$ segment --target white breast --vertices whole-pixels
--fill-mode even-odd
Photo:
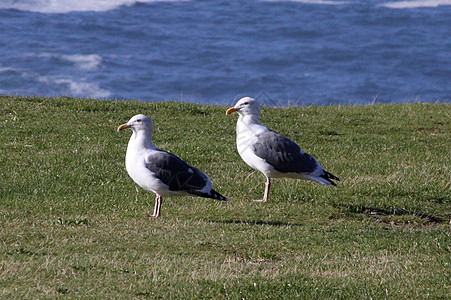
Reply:
[[[263,159],[255,155],[254,150],[252,145],[256,142],[256,135],[268,129],[268,128],[260,124],[247,124],[243,122],[237,122],[237,148],[238,152],[243,160],[251,167],[256,170],[260,171],[268,177],[278,177],[278,172],[269,164]]]
[[[167,185],[157,178],[154,175],[150,170],[146,168],[146,159],[150,153],[151,149],[139,148],[131,146],[132,142],[131,140],[127,148],[126,159],[126,168],[129,175],[134,181],[137,184],[144,189],[148,191],[152,192],[161,196],[167,196],[172,194],[169,190]]]

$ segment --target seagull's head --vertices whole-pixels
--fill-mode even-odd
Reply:
[[[143,130],[144,131],[152,131],[153,129],[153,123],[151,119],[145,115],[143,114],[139,114],[134,116],[128,121],[128,122],[119,126],[117,130],[120,131],[127,129],[132,129],[134,132]]]
[[[246,116],[248,115],[256,117],[258,119],[260,112],[260,106],[258,102],[258,101],[253,98],[249,97],[245,97],[243,98],[242,98],[237,102],[235,106],[229,108],[226,112],[227,115],[229,115],[235,112],[236,112],[241,116]]]

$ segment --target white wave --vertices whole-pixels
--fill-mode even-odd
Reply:
[[[35,76],[36,79],[41,82],[49,85],[54,87],[56,92],[56,86],[58,85],[57,89],[60,91],[54,94],[76,97],[98,98],[102,99],[107,98],[111,96],[111,92],[107,90],[100,88],[99,84],[94,82],[87,82],[85,78],[78,81],[71,78],[55,78],[47,76]]]
[[[313,4],[332,5],[342,5],[350,3],[347,1],[340,1],[322,0],[263,0],[261,1],[268,2],[296,2],[309,4]]]
[[[17,72],[17,69],[16,69],[9,67],[1,67],[0,65],[0,73],[3,72]]]
[[[76,67],[77,67],[84,70],[92,70],[97,69],[101,62],[102,62],[102,58],[100,55],[94,54],[90,54],[88,55],[63,55],[60,57],[64,60],[74,63]]]
[[[27,55],[31,57],[46,58],[53,58],[71,63],[76,67],[83,70],[94,70],[98,68],[102,62],[102,57],[97,54],[88,54],[84,55],[80,54],[67,55],[61,54],[56,54],[45,52],[39,53],[28,53]]]
[[[57,84],[65,86],[68,90],[70,94],[69,96],[79,97],[100,98],[107,98],[112,95],[110,91],[100,88],[98,84],[93,82],[80,81],[76,81],[71,79],[57,79],[53,81]]]
[[[8,0],[0,1],[0,9],[14,9],[37,12],[44,13],[63,13],[87,11],[93,11],[98,12],[111,10],[124,5],[129,6],[139,3],[162,2],[189,1],[190,0]]]
[[[431,7],[436,7],[446,5],[451,5],[451,0],[422,0],[418,1],[402,1],[388,2],[377,5],[380,6],[390,8],[400,9],[409,8]]]
[[[55,96],[60,95],[77,97],[105,99],[113,95],[110,91],[101,88],[98,83],[89,81],[89,83],[86,78],[80,78],[78,81],[70,77],[56,76],[48,76],[42,75],[34,71],[25,69],[18,68],[4,67],[0,65],[0,73],[9,72],[17,73],[15,75],[28,80],[35,80],[46,85],[46,94],[52,94]],[[7,93],[11,94],[11,91],[0,89],[0,93]],[[39,91],[31,91],[27,94],[39,94]],[[17,91],[20,93],[25,91]]]

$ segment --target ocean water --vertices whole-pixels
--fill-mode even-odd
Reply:
[[[369,0],[232,1],[226,0],[198,1],[70,0],[1,0],[0,8],[0,94],[12,95],[67,96],[122,100],[161,101],[171,100],[226,105],[243,96],[257,97],[269,105],[319,105],[424,102],[451,102],[451,0],[411,1]]]

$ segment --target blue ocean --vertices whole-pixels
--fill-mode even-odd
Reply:
[[[197,1],[69,0],[1,0],[0,8],[0,94],[28,96],[67,96],[119,100],[162,101],[170,100],[210,104],[229,105],[242,96],[254,96],[271,105],[319,105],[424,102],[451,102],[451,0],[419,0],[415,1],[371,0],[230,1],[226,0]]]

